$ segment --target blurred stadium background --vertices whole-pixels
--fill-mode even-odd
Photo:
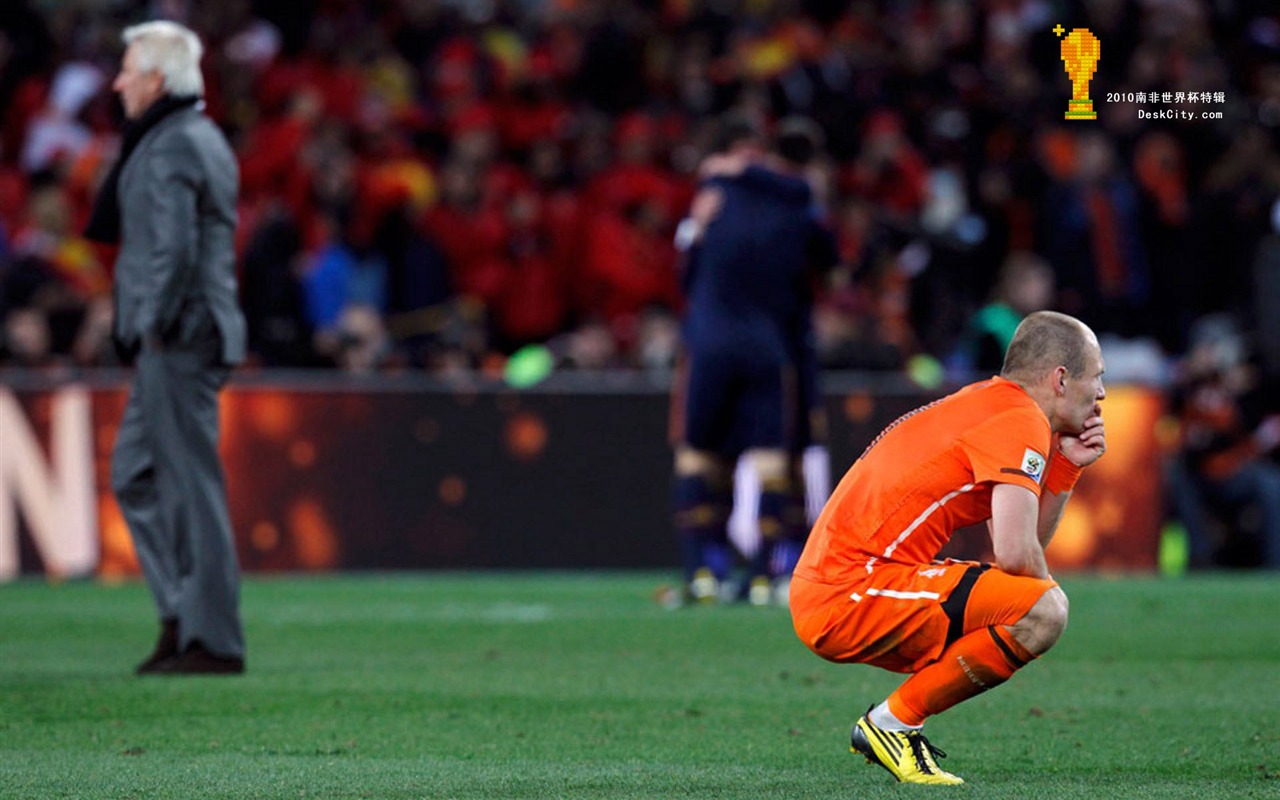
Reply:
[[[880,427],[903,411],[987,370],[995,302],[1019,312],[1044,305],[1078,315],[1099,331],[1108,367],[1110,455],[1087,475],[1050,553],[1056,568],[1146,570],[1261,565],[1280,487],[1275,449],[1280,433],[1280,11],[1273,2],[958,0],[871,2],[840,0],[380,0],[222,0],[4,0],[0,15],[0,580],[27,573],[128,575],[137,569],[105,475],[126,381],[109,348],[111,254],[79,237],[92,194],[116,150],[121,112],[111,90],[124,25],[159,16],[181,19],[204,37],[208,109],[237,147],[242,174],[239,262],[253,355],[224,399],[224,447],[241,558],[248,570],[435,567],[662,567],[676,563],[667,504],[666,400],[680,308],[672,234],[695,188],[694,170],[723,111],[744,111],[767,123],[795,113],[813,117],[826,133],[828,206],[843,261],[819,294],[815,321],[828,396],[833,471],[839,475]],[[1055,26],[1092,30],[1102,50],[1089,90],[1097,120],[1064,120],[1071,89]],[[1202,499],[1211,522],[1188,540],[1185,499]]]

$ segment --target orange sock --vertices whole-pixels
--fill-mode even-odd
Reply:
[[[940,659],[911,676],[888,698],[888,708],[899,721],[912,726],[922,725],[927,717],[938,713],[1004,682],[1017,670],[1036,657],[1017,642],[1005,626],[992,626],[974,631],[960,638],[944,651]]]

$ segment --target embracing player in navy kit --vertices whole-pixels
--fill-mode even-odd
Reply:
[[[801,438],[817,390],[809,320],[815,271],[835,263],[835,242],[815,211],[812,189],[795,162],[768,156],[763,136],[750,124],[735,120],[726,124],[720,152],[704,161],[703,182],[676,240],[685,255],[682,282],[687,302],[682,327],[682,358],[673,395],[672,436],[675,443],[675,522],[683,556],[688,600],[711,601],[720,597],[734,559],[725,531],[731,500],[733,463],[740,457],[759,483],[756,520],[762,541],[750,567],[750,597],[767,602],[773,580],[789,575],[798,547],[788,541],[796,534],[785,518],[791,490],[791,456],[805,445]]]

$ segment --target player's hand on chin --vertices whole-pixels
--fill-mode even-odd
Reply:
[[[1078,435],[1064,434],[1059,439],[1059,451],[1068,459],[1079,466],[1086,467],[1098,460],[1104,453],[1106,449],[1104,423],[1100,414],[1096,414],[1085,421],[1082,431]]]

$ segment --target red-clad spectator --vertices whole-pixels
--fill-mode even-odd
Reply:
[[[568,276],[567,280],[572,284],[572,275],[582,260],[584,221],[584,211],[580,193],[570,180],[563,146],[560,141],[546,138],[534,142],[529,154],[529,171],[539,195],[542,231],[549,258],[559,271]]]
[[[627,324],[624,318],[633,317],[652,304],[674,309],[679,302],[675,252],[670,243],[670,226],[663,209],[654,203],[640,202],[622,212],[606,211],[594,214],[588,235],[582,275],[583,289],[588,311],[599,314],[612,323]]]
[[[263,119],[247,134],[240,148],[241,195],[248,203],[264,196],[284,196],[295,214],[301,214],[307,201],[305,165],[299,155],[321,119],[323,112],[321,94],[313,87],[297,85],[286,102],[282,113]]]
[[[892,111],[883,110],[873,113],[865,125],[863,146],[856,160],[843,169],[840,176],[841,190],[854,193],[879,206],[888,213],[914,219],[921,210],[926,196],[927,164],[907,138],[900,117]]]
[[[423,221],[426,229],[445,254],[449,262],[451,282],[457,292],[474,296],[486,305],[494,303],[501,292],[506,269],[504,259],[509,225],[500,209],[485,208],[477,168],[468,163],[452,160],[444,165],[440,174],[440,201],[427,211]]]
[[[523,74],[513,79],[510,89],[498,99],[497,120],[500,142],[508,152],[527,154],[537,140],[564,137],[573,119],[573,110],[558,94],[554,84],[553,65],[545,52],[534,52],[525,64]]]
[[[569,316],[567,293],[562,274],[544,253],[536,252],[516,259],[507,273],[505,283],[495,309],[496,325],[504,343],[509,347],[534,342],[545,341],[563,330]]]
[[[622,212],[638,203],[656,204],[665,220],[676,220],[693,193],[687,181],[659,162],[659,126],[657,121],[647,114],[636,112],[620,119],[614,133],[616,161],[593,178],[586,190],[587,201],[593,209]]]
[[[581,223],[586,234],[580,281],[575,289],[587,314],[600,314],[614,324],[652,304],[675,308],[679,295],[675,273],[676,256],[670,239],[684,204],[692,194],[687,180],[657,163],[659,146],[657,122],[647,114],[633,113],[620,120],[615,133],[618,161],[593,177],[585,192],[586,214]]]
[[[16,231],[20,224],[27,197],[28,185],[25,175],[18,169],[0,164],[0,228],[10,236]]]

